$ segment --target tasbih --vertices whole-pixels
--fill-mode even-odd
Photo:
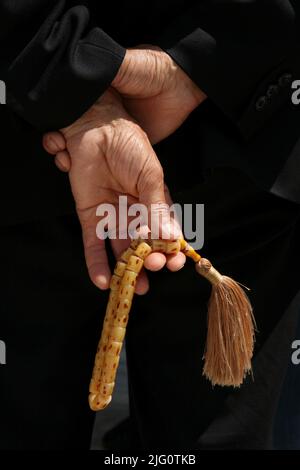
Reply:
[[[116,265],[110,284],[110,293],[103,325],[101,337],[97,350],[90,387],[89,403],[92,410],[97,411],[103,409],[111,402],[119,360],[134,295],[137,278],[148,255],[152,252],[161,252],[167,255],[176,254],[181,251],[195,262],[196,271],[210,282],[212,286],[211,296],[208,305],[208,325],[207,340],[204,356],[205,360],[203,374],[215,385],[239,387],[251,369],[251,360],[253,353],[255,323],[251,305],[247,296],[241,285],[232,279],[219,273],[212,265],[210,261],[200,256],[184,239],[173,242],[158,240],[134,240],[121,256]]]

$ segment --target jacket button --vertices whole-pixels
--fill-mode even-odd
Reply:
[[[266,105],[267,101],[266,96],[261,96],[256,102],[255,107],[257,111],[259,111],[263,110],[263,109]]]
[[[281,87],[285,87],[289,85],[291,83],[292,79],[292,74],[288,73],[284,73],[278,80],[278,82]]]
[[[274,84],[273,84],[269,86],[266,93],[267,97],[270,98],[279,93],[279,86]]]

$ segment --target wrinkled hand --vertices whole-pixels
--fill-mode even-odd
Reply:
[[[89,274],[93,282],[101,289],[105,289],[109,287],[110,273],[105,247],[105,241],[98,238],[96,232],[96,228],[99,218],[96,214],[97,207],[102,203],[111,203],[118,209],[119,195],[127,195],[129,204],[140,202],[150,208],[151,204],[159,204],[159,211],[162,215],[168,211],[165,192],[163,171],[154,151],[145,133],[127,113],[115,92],[108,91],[79,119],[75,123],[61,131],[71,163],[69,174],[72,192],[76,203],[76,208],[82,229],[85,254]],[[153,270],[159,269],[166,263],[171,270],[176,270],[184,266],[185,258],[182,253],[167,259],[163,254],[153,253],[148,257],[146,266]],[[180,235],[180,231],[172,222],[160,227],[162,238],[177,239]],[[128,240],[112,240],[112,246],[116,257],[129,244]],[[137,293],[144,293],[148,287],[145,273],[141,276],[137,289]],[[47,148],[47,138],[45,138],[45,145]]]

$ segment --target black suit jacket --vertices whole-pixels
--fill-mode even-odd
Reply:
[[[72,201],[66,176],[59,173],[41,147],[42,131],[61,128],[71,123],[87,109],[111,83],[122,62],[126,48],[141,43],[157,44],[168,52],[208,96],[209,100],[194,113],[182,129],[157,149],[163,161],[173,148],[177,153],[166,166],[167,177],[178,174],[183,150],[193,159],[197,168],[217,166],[239,166],[265,188],[290,199],[300,202],[299,161],[297,143],[300,133],[300,109],[291,103],[291,84],[294,79],[300,79],[299,28],[300,9],[296,0],[178,0],[152,1],[147,4],[134,0],[126,2],[98,2],[74,0],[1,0],[0,5],[0,78],[7,84],[7,104],[0,107],[2,162],[0,192],[2,223],[15,222],[21,219],[53,215],[72,210]],[[183,179],[175,184],[191,184],[183,172]]]

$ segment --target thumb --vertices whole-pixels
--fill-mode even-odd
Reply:
[[[181,228],[174,214],[174,209],[170,204],[171,200],[164,182],[164,177],[162,168],[157,158],[154,164],[152,160],[145,166],[140,176],[138,183],[139,201],[146,206],[148,215],[148,226],[151,232],[151,238],[156,239],[160,238],[166,240],[176,240],[182,237]]]

